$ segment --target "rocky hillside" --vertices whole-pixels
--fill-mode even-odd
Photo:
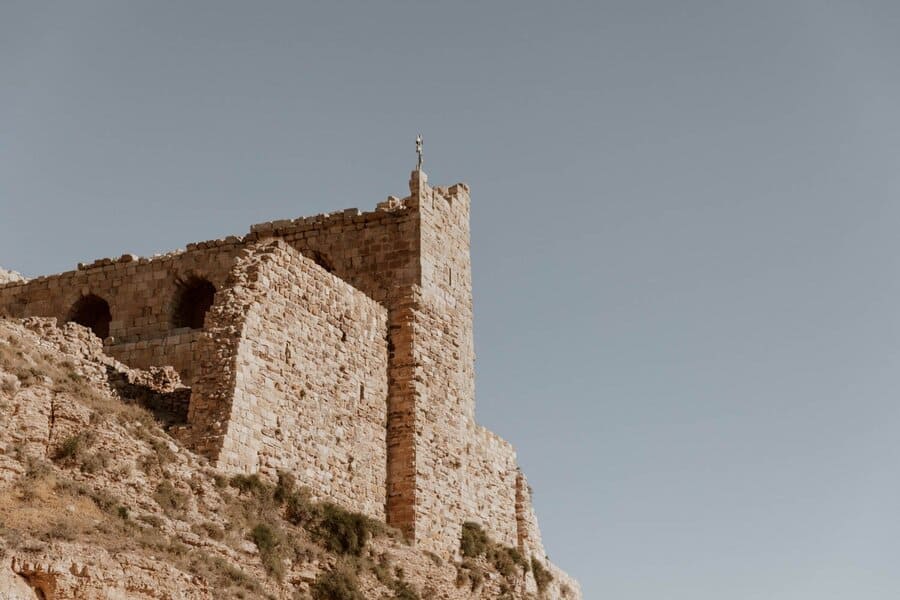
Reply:
[[[459,562],[415,550],[385,524],[321,501],[284,473],[274,482],[251,476],[229,477],[212,469],[205,460],[182,447],[167,428],[186,407],[189,394],[172,369],[133,370],[103,354],[100,341],[85,328],[70,323],[58,328],[54,319],[0,320],[0,599],[44,599],[311,598],[317,600],[519,598],[580,598],[577,586],[548,570],[542,561],[492,543],[476,525],[465,526]]]

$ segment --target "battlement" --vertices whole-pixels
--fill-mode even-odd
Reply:
[[[369,212],[352,209],[252,225],[245,235],[188,244],[182,249],[143,258],[129,254],[78,264],[73,271],[0,284],[0,315],[15,317],[40,316],[81,323],[103,339],[106,352],[132,367],[173,366],[192,389],[187,419],[173,430],[185,443],[226,471],[273,475],[287,469],[318,494],[395,525],[420,546],[451,558],[457,553],[462,523],[479,521],[496,540],[543,560],[543,548],[527,485],[511,445],[474,422],[474,363],[468,186],[430,187],[423,171],[413,171],[405,198],[389,197]]]

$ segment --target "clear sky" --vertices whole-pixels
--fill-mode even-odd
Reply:
[[[369,209],[388,195],[404,195],[418,131],[425,137],[425,167],[432,183],[471,185],[479,420],[514,443],[532,484],[548,554],[583,583],[586,598],[629,600],[895,600],[900,594],[900,202],[900,3],[860,1],[452,2],[53,2],[0,2],[0,265],[32,275],[69,270],[79,261],[129,252],[148,255],[199,240],[247,232],[248,224],[350,207]]]

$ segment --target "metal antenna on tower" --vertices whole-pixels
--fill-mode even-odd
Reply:
[[[417,171],[421,171],[423,163],[423,140],[421,134],[417,134],[416,142],[417,164]]]

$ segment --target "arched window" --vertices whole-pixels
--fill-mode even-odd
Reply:
[[[173,325],[178,328],[183,327],[189,327],[195,329],[203,328],[206,313],[213,304],[216,288],[210,281],[197,277],[191,277],[187,280],[179,283],[173,315]]]
[[[104,339],[109,336],[109,327],[111,320],[111,314],[108,302],[96,295],[90,294],[79,299],[73,306],[69,314],[67,321],[72,321],[84,326],[90,328],[92,332],[100,338]]]

